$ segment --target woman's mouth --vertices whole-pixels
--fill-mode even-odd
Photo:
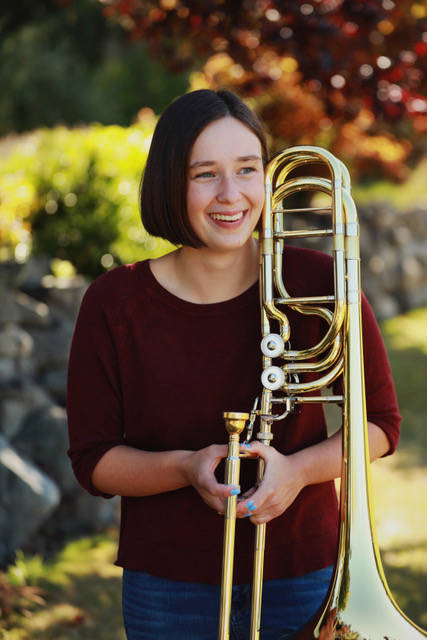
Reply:
[[[227,212],[217,212],[209,213],[210,218],[217,223],[222,223],[229,224],[239,222],[243,217],[246,211],[240,210],[239,211]]]

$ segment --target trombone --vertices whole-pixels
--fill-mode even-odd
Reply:
[[[343,163],[326,150],[311,145],[288,148],[272,160],[266,169],[266,197],[260,241],[260,291],[262,339],[261,345],[263,368],[261,406],[250,413],[226,412],[224,416],[229,442],[225,483],[239,485],[239,439],[250,417],[247,440],[251,437],[255,418],[259,418],[258,439],[268,446],[273,438],[272,427],[275,421],[284,418],[298,406],[309,402],[338,403],[343,409],[343,448],[340,505],[340,531],[336,565],[326,601],[312,622],[294,636],[294,640],[334,640],[350,638],[357,640],[417,640],[427,637],[426,633],[407,618],[394,601],[385,579],[376,538],[371,499],[370,476],[362,349],[359,236],[357,212],[350,194],[350,176]],[[283,264],[286,259],[285,239],[330,237],[333,245],[334,295],[299,297],[289,295],[282,280]],[[230,619],[237,496],[226,499],[218,640],[228,640]],[[285,308],[290,308],[302,314],[313,314],[325,319],[328,328],[318,344],[301,350],[290,349],[290,327]],[[258,640],[260,636],[261,607],[266,524],[255,526],[254,562],[250,640]],[[285,215],[306,213],[331,214],[331,227],[325,229],[285,230]],[[330,196],[330,206],[286,209],[284,205],[289,196],[302,191],[316,191]],[[300,177],[301,168],[318,163],[327,170],[328,178],[314,176]],[[343,378],[343,395],[325,395],[321,392],[342,374]],[[257,479],[260,483],[264,470],[264,460],[258,459]],[[300,380],[308,372],[316,373],[316,379]],[[279,416],[273,409],[277,404],[284,409]]]

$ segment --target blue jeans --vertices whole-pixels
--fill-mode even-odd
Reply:
[[[123,577],[123,616],[128,640],[216,640],[218,631],[218,619],[220,588],[215,585],[183,582],[154,577],[143,572],[124,570]],[[299,629],[315,614],[327,592],[333,569],[329,567],[297,578],[268,581],[264,582],[261,627],[261,640],[278,640]],[[249,639],[251,599],[251,585],[234,585],[230,627],[230,640],[245,640]]]

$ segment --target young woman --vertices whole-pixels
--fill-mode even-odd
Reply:
[[[264,169],[267,159],[265,138],[256,116],[232,93],[203,90],[187,94],[173,102],[158,121],[145,171],[141,199],[143,224],[150,233],[182,246],[164,257],[117,268],[98,278],[89,288],[82,303],[70,354],[68,400],[71,462],[79,482],[94,496],[122,495],[121,529],[117,564],[124,568],[123,609],[128,640],[215,640],[217,632],[223,529],[224,498],[240,488],[225,486],[217,469],[226,454],[227,437],[222,416],[224,410],[247,411],[260,391],[261,366],[258,285],[258,247],[253,235],[264,203]],[[257,490],[244,493],[254,485],[255,463],[242,463],[242,496],[238,504],[231,638],[248,638],[254,524],[268,521],[261,639],[282,638],[304,624],[316,611],[327,590],[337,545],[337,504],[333,480],[341,473],[341,433],[328,438],[322,408],[308,405],[275,426],[272,447],[253,442],[251,450],[266,461],[265,475]],[[367,399],[371,459],[393,452],[398,440],[399,418],[389,365],[374,316],[364,300],[363,311]],[[297,295],[325,293],[333,281],[330,258],[318,252],[289,248],[285,256],[287,290]],[[316,343],[324,330],[320,319],[290,314],[293,349]]]

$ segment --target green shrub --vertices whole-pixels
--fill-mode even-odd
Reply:
[[[162,112],[172,99],[188,90],[188,72],[172,73],[155,57],[149,55],[146,42],[130,40],[128,32],[118,22],[105,16],[106,4],[95,0],[39,0],[34,2],[9,2],[0,17],[0,136],[13,132],[31,131],[43,126],[52,127],[59,125],[74,126],[94,122],[130,126],[141,107],[149,106],[157,113]]]
[[[13,251],[16,257],[25,258],[27,248],[34,253],[70,261],[80,273],[95,277],[111,266],[165,253],[171,246],[164,241],[150,237],[141,226],[138,210],[138,197],[140,177],[144,167],[155,122],[150,111],[140,122],[128,128],[96,125],[71,130],[64,127],[40,130],[26,139],[0,164],[0,238],[9,256]]]

